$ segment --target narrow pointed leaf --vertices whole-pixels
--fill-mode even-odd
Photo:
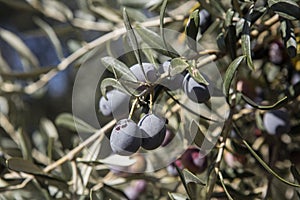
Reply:
[[[68,113],[62,113],[56,118],[55,123],[56,125],[64,127],[69,129],[73,131],[76,131],[90,133],[96,132],[97,130],[90,125],[85,122],[82,120]]]
[[[115,77],[119,79],[121,78],[126,80],[137,81],[136,77],[134,75],[126,65],[122,62],[112,57],[104,57],[100,59],[103,64],[110,72],[115,73],[116,73],[117,77]]]
[[[190,48],[195,51],[197,51],[197,36],[199,32],[200,22],[199,14],[199,10],[197,9],[190,14],[188,22],[186,26],[185,33],[186,31],[187,39],[187,43]]]
[[[11,158],[6,161],[6,163],[7,167],[11,170],[19,172],[22,172],[35,175],[44,175],[45,173],[37,166],[31,162],[27,160],[25,160],[21,158]]]
[[[223,91],[226,96],[228,97],[231,84],[232,81],[236,71],[243,60],[244,60],[245,56],[241,56],[237,58],[231,63],[226,71],[224,81]]]
[[[173,76],[177,74],[179,74],[183,72],[189,65],[186,60],[185,60],[181,58],[175,58],[171,60],[170,67],[170,75]]]
[[[171,45],[167,44],[168,45],[168,49],[167,51],[164,47],[162,38],[156,33],[150,30],[139,25],[136,26],[136,31],[137,31],[139,35],[145,43],[147,43],[150,47],[166,56],[170,56],[173,58],[179,57],[179,55]]]
[[[296,56],[297,54],[297,43],[294,31],[294,29],[291,22],[288,20],[283,20],[285,19],[281,20],[280,31],[281,29],[282,38],[284,42],[284,44],[287,49],[288,55],[292,58]]]
[[[253,107],[257,109],[264,110],[268,110],[277,109],[281,107],[287,103],[289,99],[288,98],[287,96],[286,96],[274,103],[275,104],[264,106],[266,105],[259,105],[257,104],[248,97],[247,96],[242,94],[242,99],[246,102]]]
[[[189,62],[189,67],[187,69],[192,78],[199,83],[206,84],[204,85],[209,85],[209,83],[200,72],[199,69],[196,68],[196,66],[195,62],[191,61],[193,62]]]

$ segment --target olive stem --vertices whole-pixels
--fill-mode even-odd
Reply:
[[[137,103],[138,102],[138,98],[134,98],[136,99],[134,100],[132,105],[131,108],[128,119],[131,119]]]

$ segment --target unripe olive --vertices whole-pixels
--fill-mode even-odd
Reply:
[[[210,93],[208,88],[205,84],[201,83],[199,83],[193,79],[190,75],[191,74],[187,74],[184,79],[183,82],[183,90],[188,97],[193,101],[197,103],[203,103],[209,100],[210,98]]]
[[[143,148],[148,150],[152,150],[159,147],[162,143],[165,137],[166,131],[166,120],[163,118],[155,114],[147,114],[139,121],[138,125],[142,131],[143,136],[142,141],[142,146]]]
[[[127,156],[131,155],[137,151],[141,145],[142,139],[141,141],[141,136],[142,134],[140,129],[135,122],[130,119],[123,119],[119,121],[118,121],[114,128],[113,129],[110,138],[110,144],[113,152],[117,154]]]
[[[263,123],[265,128],[268,133],[272,135],[279,134],[287,133],[290,131],[290,127],[289,116],[287,112],[283,110],[271,110],[267,112],[266,112],[263,117]]]

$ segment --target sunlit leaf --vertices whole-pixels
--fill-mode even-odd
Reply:
[[[126,65],[122,62],[112,57],[104,57],[100,59],[103,64],[110,72],[115,73],[116,73],[117,77],[115,77],[119,79],[121,78],[126,80],[137,81],[136,77],[134,75]]]
[[[185,59],[181,58],[175,58],[171,60],[170,67],[170,72],[169,72],[171,76],[175,76],[174,75],[182,73],[189,65]]]
[[[189,67],[187,69],[192,78],[199,83],[207,85],[209,85],[209,83],[196,67],[196,65],[194,61],[190,62],[189,63]]]
[[[167,51],[164,47],[162,38],[156,33],[150,30],[139,25],[137,25],[136,28],[136,30],[141,38],[143,39],[143,42],[147,43],[149,46],[150,47],[166,56],[171,56],[172,58],[179,57],[179,55],[170,44],[168,47]]]

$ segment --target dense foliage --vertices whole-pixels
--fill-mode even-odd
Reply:
[[[0,199],[195,199],[290,199],[295,200],[300,198],[300,95],[300,0],[178,0],[42,0],[0,0]]]

